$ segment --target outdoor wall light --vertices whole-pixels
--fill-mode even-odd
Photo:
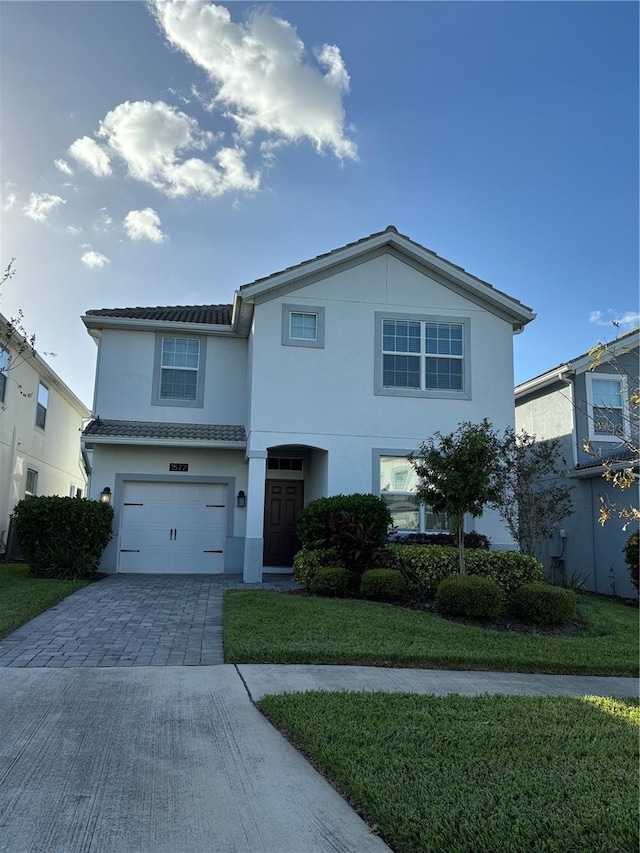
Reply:
[[[111,490],[109,486],[105,486],[101,493],[100,498],[101,502],[108,504],[112,503],[111,502]]]
[[[244,491],[240,490],[238,493],[237,498],[237,506],[238,508],[242,508],[246,507],[246,496]]]

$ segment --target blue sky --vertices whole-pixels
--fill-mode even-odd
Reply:
[[[535,309],[538,318],[515,338],[516,382],[521,382],[616,335],[613,319],[626,331],[638,323],[638,3],[314,2],[195,4],[125,2],[1,2],[0,7],[2,265],[15,256],[17,274],[0,292],[0,312],[12,316],[20,307],[41,351],[57,353],[49,363],[86,404],[91,405],[96,349],[79,318],[89,308],[229,302],[238,286],[384,228],[389,225]]]

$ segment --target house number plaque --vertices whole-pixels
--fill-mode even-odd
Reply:
[[[169,472],[186,472],[190,469],[188,463],[169,463]]]

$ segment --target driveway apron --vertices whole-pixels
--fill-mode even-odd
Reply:
[[[214,665],[223,663],[223,590],[232,587],[248,588],[239,575],[116,575],[84,587],[0,641],[0,667],[111,667],[191,665]],[[268,580],[260,588],[286,588],[296,585],[287,580]]]

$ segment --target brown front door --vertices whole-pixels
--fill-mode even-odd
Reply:
[[[296,534],[297,516],[303,505],[303,481],[287,481],[267,480],[265,494],[264,548],[263,565],[268,566],[289,567],[293,565],[293,557],[300,548],[300,544]]]

